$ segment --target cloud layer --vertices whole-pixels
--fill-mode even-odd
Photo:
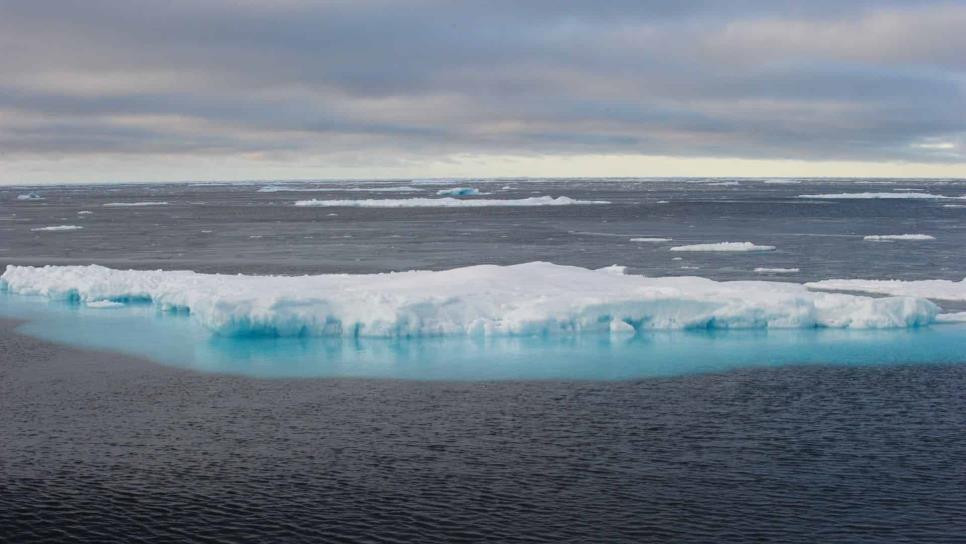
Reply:
[[[530,1],[452,2],[191,0],[160,2],[117,0],[0,0],[0,139],[0,162],[113,157],[150,161],[157,157],[216,160],[294,160],[357,165],[445,159],[458,155],[558,157],[605,154],[831,161],[904,161],[961,165],[966,157],[966,3],[786,1],[702,2],[615,1],[609,2]]]

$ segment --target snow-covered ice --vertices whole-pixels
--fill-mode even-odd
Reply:
[[[48,226],[44,227],[32,228],[29,230],[36,232],[48,232],[69,231],[80,230],[84,228],[83,226],[71,225],[58,225],[54,226]]]
[[[939,300],[966,301],[966,279],[958,282],[946,280],[916,280],[912,281],[894,280],[833,279],[806,283],[807,288],[872,293],[899,296],[911,296]]]
[[[189,271],[150,271],[116,270],[98,266],[8,266],[0,281],[6,291],[86,303],[135,301],[150,302],[160,308],[187,313],[218,334],[232,335],[413,337],[447,335],[535,335],[598,332],[630,333],[649,329],[720,328],[890,328],[926,325],[935,321],[939,308],[924,298],[906,297],[879,298],[811,291],[801,284],[760,281],[719,282],[699,277],[652,278],[624,274],[621,266],[597,270],[540,262],[508,266],[480,265],[441,271],[418,271],[364,275],[266,276],[202,274]]]
[[[555,198],[547,196],[518,199],[482,199],[464,200],[450,197],[436,198],[340,200],[300,200],[295,202],[295,206],[306,207],[360,207],[383,208],[436,207],[504,207],[527,206],[552,206],[575,205],[609,204],[609,201],[589,200],[577,200],[564,196]]]
[[[720,243],[697,244],[670,247],[670,251],[704,252],[744,252],[771,251],[776,249],[775,246],[765,245],[758,245],[751,242],[718,242]]]
[[[862,192],[860,193],[840,193],[818,194],[808,194],[798,195],[798,198],[819,199],[923,199],[962,199],[966,197],[955,197],[919,192],[890,192],[886,193],[882,192]]]
[[[116,202],[106,203],[102,205],[105,207],[137,207],[160,206],[165,206],[169,203],[165,201],[144,201],[142,202]]]
[[[869,241],[916,241],[935,240],[934,236],[922,234],[900,234],[898,235],[868,235],[863,237],[864,240]]]

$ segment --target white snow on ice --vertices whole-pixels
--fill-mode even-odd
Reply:
[[[204,274],[187,271],[151,271],[115,270],[96,265],[31,267],[8,265],[0,281],[8,292],[84,302],[144,300],[164,309],[185,312],[218,334],[233,335],[413,337],[447,335],[532,335],[607,332],[630,333],[647,329],[718,328],[890,328],[926,325],[935,321],[939,308],[925,299],[909,297],[881,298],[811,291],[801,284],[760,281],[719,282],[699,277],[652,278],[624,274],[621,266],[596,270],[538,262],[508,266],[482,265],[442,271],[416,271],[365,275],[335,274],[308,276],[259,276]]]
[[[722,242],[718,243],[698,244],[670,247],[670,251],[707,252],[746,252],[769,251],[776,249],[775,246],[765,245],[757,245],[750,242]]]
[[[80,230],[85,227],[73,225],[58,225],[56,226],[50,226],[44,227],[32,228],[29,230],[36,232],[48,232],[69,231]]]
[[[165,201],[146,201],[144,202],[116,202],[106,203],[102,205],[105,207],[136,207],[159,206],[165,206],[169,203]]]
[[[879,192],[863,192],[861,193],[841,193],[819,194],[810,194],[798,195],[798,198],[821,199],[962,199],[966,197],[953,197],[928,193],[914,192],[905,192],[897,193],[891,192],[887,193]]]
[[[946,280],[916,280],[912,281],[892,280],[833,279],[806,283],[807,288],[872,293],[896,296],[908,296],[939,300],[966,301],[966,279],[958,282]]]
[[[898,235],[872,235],[864,236],[862,240],[871,241],[916,241],[935,240],[934,236],[922,234],[900,234]]]
[[[436,198],[382,199],[348,200],[300,200],[295,202],[295,206],[306,207],[360,207],[383,208],[436,207],[502,207],[525,206],[548,206],[609,204],[609,201],[597,201],[577,200],[564,196],[555,198],[547,196],[518,199],[484,199],[464,200],[450,197]]]

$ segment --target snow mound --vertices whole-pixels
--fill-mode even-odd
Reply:
[[[861,193],[841,193],[819,194],[812,194],[798,195],[798,198],[819,199],[962,199],[966,197],[952,197],[928,193],[914,192],[891,192],[887,193],[879,192],[863,192]]]
[[[31,193],[22,194],[17,196],[17,200],[23,201],[40,200],[45,200],[39,193],[29,192]]]
[[[46,232],[69,231],[80,230],[85,227],[73,225],[58,225],[56,226],[52,226],[33,228],[29,230],[36,232]]]
[[[479,190],[475,188],[465,187],[457,187],[455,188],[438,190],[436,194],[442,196],[475,196],[480,194]]]
[[[640,237],[636,238],[631,238],[630,241],[633,242],[640,242],[655,243],[668,242],[673,240],[671,238],[649,237]]]
[[[775,246],[765,245],[757,245],[750,242],[719,242],[721,243],[698,244],[671,247],[669,251],[708,252],[744,252],[771,251],[776,249]]]
[[[831,279],[804,284],[807,288],[817,289],[862,292],[899,296],[909,296],[940,300],[959,301],[966,301],[966,279],[958,282],[946,280],[919,280],[915,281],[887,280],[837,279]]]
[[[863,239],[867,241],[914,241],[935,240],[935,236],[920,234],[901,234],[899,235],[872,235],[864,236]]]
[[[136,207],[159,206],[165,206],[169,203],[165,201],[146,201],[144,202],[116,202],[106,203],[102,205],[105,207]]]
[[[538,262],[507,266],[481,265],[442,271],[417,271],[363,275],[335,274],[297,277],[202,274],[189,271],[152,271],[116,270],[98,266],[8,266],[0,279],[0,286],[12,293],[42,296],[88,304],[97,301],[151,303],[164,310],[186,313],[220,335],[411,337],[449,335],[567,335],[594,332],[631,333],[650,329],[722,328],[890,328],[926,325],[935,321],[939,307],[924,299],[909,297],[880,298],[810,291],[800,284],[758,281],[719,282],[699,277],[652,278],[623,274],[620,266],[596,270]]]
[[[775,274],[796,273],[800,272],[800,268],[776,268],[762,267],[758,267],[754,269],[754,273],[767,274]]]
[[[451,197],[437,198],[381,199],[349,200],[300,200],[295,202],[295,206],[306,207],[354,207],[377,208],[444,207],[504,207],[527,206],[552,206],[575,205],[609,204],[609,201],[595,201],[577,200],[564,196],[555,198],[547,196],[518,199],[485,199],[463,200]]]

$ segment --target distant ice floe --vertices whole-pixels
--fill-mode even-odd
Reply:
[[[780,185],[791,185],[800,184],[801,182],[800,180],[790,179],[767,179],[763,180],[763,184]]]
[[[82,210],[77,212],[78,215],[89,215],[93,213],[94,212],[86,210]]]
[[[898,296],[909,296],[940,300],[959,301],[966,301],[966,279],[958,282],[946,280],[922,280],[914,281],[892,280],[833,279],[804,284],[809,288],[830,290],[862,292]]]
[[[863,237],[864,240],[869,241],[917,241],[936,240],[934,236],[922,234],[900,234],[898,235],[868,235]]]
[[[776,246],[764,245],[758,245],[751,242],[718,242],[720,243],[697,244],[671,247],[669,251],[688,252],[747,252],[770,251],[775,250]]]
[[[29,192],[31,193],[21,194],[17,196],[17,200],[24,201],[45,200],[40,194],[33,192]]]
[[[418,192],[423,190],[419,188],[406,186],[388,186],[382,187],[378,186],[372,187],[303,187],[281,186],[265,186],[260,188],[257,192],[265,193],[288,192],[382,192],[386,193],[399,192]]]
[[[480,195],[480,191],[476,188],[464,187],[455,187],[457,188],[444,189],[437,191],[436,195],[445,196],[473,196]]]
[[[943,207],[946,208],[966,208],[966,205],[958,204],[944,204]]]
[[[160,206],[167,206],[169,202],[163,201],[145,201],[141,202],[116,202],[106,203],[101,206],[105,207],[137,207]]]
[[[577,200],[564,196],[555,198],[547,196],[518,199],[482,199],[464,200],[450,197],[438,198],[380,199],[350,200],[301,200],[295,202],[295,206],[304,207],[354,207],[377,208],[410,208],[433,207],[496,207],[541,206],[588,205],[610,204],[610,201],[586,200]]]
[[[36,232],[48,232],[69,231],[80,230],[84,228],[83,226],[69,225],[59,225],[55,226],[50,226],[44,227],[32,228],[29,230]]]
[[[633,242],[640,242],[655,243],[668,242],[673,240],[671,238],[649,237],[639,237],[635,238],[631,238],[630,241]]]
[[[712,186],[740,186],[740,183],[736,181],[724,181],[720,182],[714,182],[708,183],[705,185]]]
[[[261,276],[202,274],[189,271],[114,270],[100,266],[8,266],[0,279],[0,287],[8,292],[84,303],[140,301],[152,303],[161,309],[186,314],[220,335],[255,336],[413,337],[451,335],[571,335],[585,333],[632,333],[646,330],[764,328],[887,328],[925,326],[935,321],[940,308],[924,298],[906,297],[881,298],[811,291],[801,284],[763,281],[720,282],[698,277],[653,278],[625,274],[621,266],[595,270],[540,262],[508,266],[480,265],[441,271],[417,271],[376,274],[333,274],[309,276]]]
[[[965,197],[953,197],[928,193],[914,192],[863,192],[861,193],[840,193],[818,194],[810,194],[798,195],[798,198],[819,199],[921,199],[964,199]]]
[[[800,272],[800,268],[776,268],[762,267],[758,267],[754,269],[754,273],[765,274],[781,274],[796,273]]]

